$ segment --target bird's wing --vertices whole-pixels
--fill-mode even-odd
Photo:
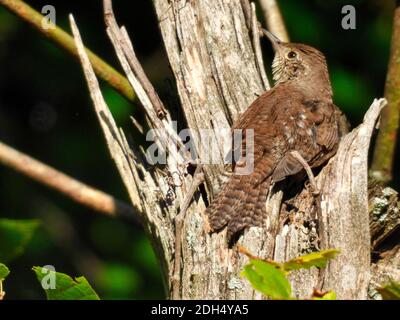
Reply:
[[[241,154],[243,158],[248,160],[249,156],[245,151],[249,151],[247,138],[248,134],[247,130],[254,130],[254,151],[250,160],[254,161],[254,175],[251,183],[257,184],[272,176],[274,181],[279,181],[288,176],[293,175],[301,171],[303,167],[299,161],[291,155],[290,151],[298,151],[311,167],[321,166],[336,150],[338,139],[338,127],[337,122],[338,108],[329,101],[307,99],[300,91],[280,85],[268,91],[258,98],[242,115],[232,129],[242,129],[242,136],[241,143],[234,145],[233,151]],[[241,162],[234,168],[249,164]]]
[[[293,111],[292,115],[294,119],[289,127],[293,129],[290,133],[295,142],[289,146],[291,150],[298,151],[305,161],[313,168],[318,167],[327,161],[336,151],[339,139],[339,133],[337,107],[328,101],[316,100],[304,100],[296,102],[297,106]],[[297,159],[288,151],[280,161],[273,174],[273,181],[279,181],[288,176],[296,174],[304,168]]]

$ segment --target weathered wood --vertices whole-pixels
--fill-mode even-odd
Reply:
[[[278,236],[275,253],[275,258],[280,261],[289,259],[313,249],[317,246],[321,249],[334,248],[340,249],[341,253],[337,258],[330,262],[326,270],[318,275],[315,270],[305,271],[293,280],[293,287],[304,296],[309,296],[313,288],[322,284],[322,290],[334,290],[340,299],[366,299],[369,280],[370,262],[370,241],[367,176],[368,153],[370,138],[381,109],[386,104],[385,100],[381,99],[374,102],[365,116],[363,123],[343,138],[336,155],[317,177],[317,185],[321,193],[320,210],[313,204],[314,200],[311,195],[307,195],[308,191],[303,191],[294,201],[293,206],[297,210],[291,210],[292,218],[295,222],[284,227]]]
[[[383,253],[381,259],[377,262],[372,264],[371,269],[371,280],[368,293],[370,299],[381,299],[380,295],[376,289],[386,284],[391,280],[395,281],[400,282],[400,244],[392,249],[387,251]]]
[[[400,201],[398,193],[393,189],[389,187],[383,187],[378,184],[369,189],[369,205],[370,219],[371,241],[373,251],[378,249],[379,245],[393,233],[400,228]]]

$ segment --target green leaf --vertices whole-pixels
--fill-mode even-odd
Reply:
[[[336,293],[333,291],[327,291],[329,292],[325,292],[321,295],[316,295],[314,292],[312,299],[313,300],[336,300]]]
[[[382,287],[377,289],[377,290],[382,296],[383,300],[400,300],[400,283],[390,280],[390,282],[386,285]]]
[[[310,254],[304,255],[294,259],[288,261],[283,264],[284,271],[289,271],[301,269],[308,269],[312,267],[317,267],[322,268],[326,266],[328,260],[335,258],[340,251],[336,249],[330,249],[318,252],[314,252]]]
[[[0,219],[0,261],[6,262],[6,263],[14,259],[20,255],[24,252],[25,248],[32,238],[35,231],[39,225],[39,222],[36,220],[20,220]]]
[[[37,267],[33,267],[33,270],[36,274],[38,280],[42,286],[45,291],[48,300],[101,300],[97,294],[93,289],[85,278],[81,276],[74,279],[67,275],[62,273],[56,272],[47,268]]]
[[[9,274],[10,272],[7,266],[1,263],[0,264],[0,282],[4,280]]]
[[[273,299],[291,299],[291,287],[289,282],[285,276],[285,272],[272,264],[268,262],[257,259],[251,259],[249,264],[245,266],[243,272],[242,270],[242,275],[247,278],[255,289],[261,292],[265,295]]]

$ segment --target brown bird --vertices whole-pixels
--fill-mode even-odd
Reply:
[[[290,152],[297,151],[311,168],[319,167],[335,154],[339,141],[341,125],[341,112],[332,102],[332,91],[326,61],[324,55],[316,49],[307,45],[295,43],[286,43],[281,41],[271,33],[265,32],[273,45],[276,54],[272,64],[273,78],[276,82],[274,87],[257,98],[241,116],[232,129],[242,129],[242,154],[244,155],[246,129],[254,129],[254,171],[246,175],[236,174],[240,165],[233,166],[233,174],[206,211],[211,231],[218,231],[227,226],[227,233],[228,241],[237,233],[250,226],[261,226],[266,217],[266,201],[270,186],[274,183],[296,174],[305,169],[302,164]]]

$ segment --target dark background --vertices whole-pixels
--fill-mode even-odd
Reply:
[[[0,7],[0,140],[78,179],[126,201],[129,201],[119,176],[109,155],[91,103],[81,68],[77,62],[11,13]],[[43,224],[24,254],[9,266],[12,272],[7,280],[7,299],[38,299],[45,297],[30,268],[35,265],[54,265],[57,271],[75,276],[84,275],[103,299],[130,299],[165,298],[159,268],[150,245],[140,228],[133,224],[104,217],[0,165],[0,218],[27,219],[37,217]],[[358,124],[374,97],[382,97],[389,54],[392,19],[394,1],[336,1],[316,0],[312,1],[280,0],[281,8],[292,40],[309,44],[318,48],[327,56],[334,92],[334,100],[346,113],[353,125]],[[113,1],[118,23],[126,25],[141,61],[153,84],[163,93],[168,93],[167,79],[171,78],[151,0]],[[105,32],[102,13],[102,0],[41,1],[36,0],[27,2],[39,11],[46,4],[55,5],[57,12],[57,24],[69,32],[67,15],[73,12],[86,45],[120,71],[120,67]],[[135,115],[139,107],[127,101],[104,83],[103,91],[116,120],[121,126],[129,126],[129,115]],[[343,30],[341,26],[341,7],[346,4],[353,4],[357,11],[357,30]],[[266,41],[263,45],[267,64],[271,61],[272,50]]]

